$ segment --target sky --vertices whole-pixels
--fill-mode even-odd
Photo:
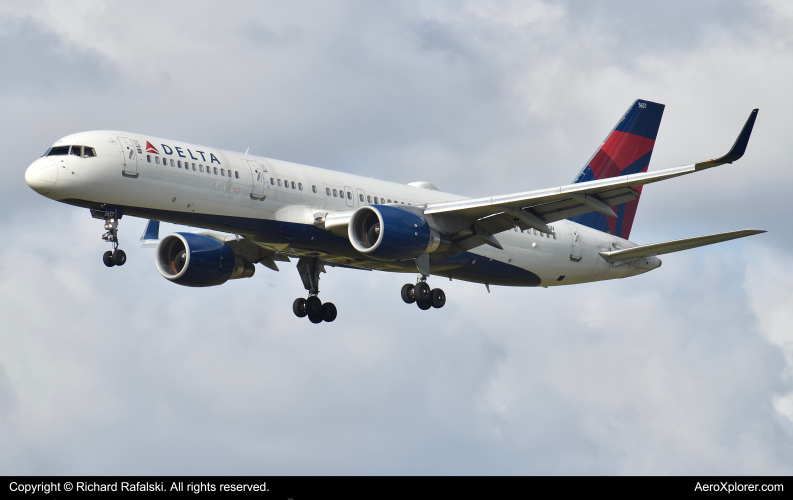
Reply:
[[[0,474],[417,474],[678,474],[793,474],[793,283],[790,136],[793,107],[793,8],[783,0],[671,2],[512,1],[287,2],[5,1],[0,4],[0,133],[4,154],[0,193],[0,403]],[[656,171],[726,154],[753,107],[761,109],[745,157],[736,163],[645,187],[630,239],[642,244],[747,228],[767,229],[769,233],[662,257],[662,268],[630,279],[546,289],[499,287],[430,278],[448,294],[445,308],[425,312],[401,302],[399,288],[414,276],[331,268],[321,277],[321,297],[339,308],[338,320],[316,326],[293,315],[290,302],[305,293],[293,262],[274,272],[258,265],[255,277],[204,289],[178,287],[157,274],[151,249],[138,248],[145,221],[124,217],[119,233],[129,261],[122,269],[103,266],[102,222],[81,210],[36,195],[24,182],[24,170],[61,136],[84,130],[116,128],[401,182],[430,181],[442,190],[469,196],[487,196],[568,184],[637,97],[667,105],[650,168]],[[185,228],[164,224],[160,234]]]

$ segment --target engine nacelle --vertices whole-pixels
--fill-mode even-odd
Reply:
[[[411,212],[396,207],[376,205],[360,207],[352,214],[348,227],[348,235],[352,245],[358,251],[375,259],[388,261],[414,259],[426,252],[430,253],[439,249],[445,243],[438,232],[430,226],[424,218]]]
[[[253,276],[255,269],[253,264],[237,257],[230,246],[211,237],[192,233],[173,233],[162,238],[157,246],[155,259],[157,268],[162,276],[180,285],[195,287],[200,287],[220,285],[231,279],[245,278]]]

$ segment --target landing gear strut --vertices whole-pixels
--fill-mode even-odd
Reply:
[[[112,244],[114,250],[106,251],[103,255],[103,262],[107,267],[120,266],[126,264],[126,255],[124,251],[119,249],[118,228],[118,220],[121,216],[118,209],[104,209],[96,210],[92,209],[91,213],[94,218],[104,219],[105,223],[104,228],[107,232],[101,236],[103,240]]]
[[[404,302],[409,304],[415,302],[420,309],[425,310],[432,308],[440,308],[444,306],[446,302],[446,297],[444,292],[441,288],[431,289],[426,281],[427,276],[420,274],[416,285],[406,284],[401,288],[401,296]]]
[[[304,285],[305,289],[309,291],[309,298],[297,298],[293,303],[293,312],[298,317],[303,317],[307,316],[312,323],[331,322],[335,320],[337,316],[337,310],[334,304],[330,302],[322,303],[318,296],[319,291],[318,284],[321,272],[325,272],[324,266],[321,260],[316,257],[301,257],[298,262],[297,267]]]

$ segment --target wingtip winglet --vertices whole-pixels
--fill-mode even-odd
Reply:
[[[759,108],[755,108],[750,114],[746,122],[734,144],[728,153],[717,161],[732,162],[741,158],[744,154],[755,123]]]
[[[727,154],[719,158],[697,163],[695,168],[698,170],[706,169],[727,163],[731,163],[741,158],[744,154],[755,123],[759,108],[754,108],[750,114],[740,133],[735,142]]]

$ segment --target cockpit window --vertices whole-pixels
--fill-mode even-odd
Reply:
[[[86,146],[71,145],[73,146],[58,146],[50,148],[45,152],[44,156],[72,155],[86,158],[91,157],[96,157],[96,152],[94,148]]]
[[[46,155],[48,156],[67,155],[69,151],[70,146],[57,146],[59,147],[54,147],[50,149],[48,154]]]

